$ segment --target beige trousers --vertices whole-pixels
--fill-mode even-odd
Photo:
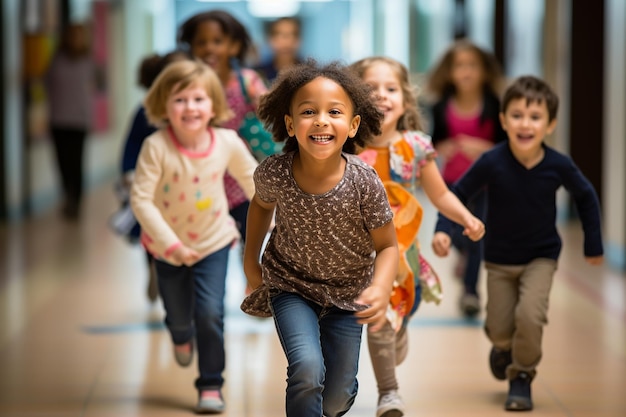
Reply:
[[[397,332],[395,332],[388,320],[381,329],[375,332],[367,331],[367,337],[369,353],[377,383],[378,391],[381,395],[393,390],[398,390],[398,383],[396,378],[395,367],[404,361],[408,352],[408,333],[405,325]]]
[[[495,348],[502,350],[511,350],[512,356],[512,363],[507,369],[507,377],[512,380],[518,373],[523,371],[534,377],[536,373],[536,368],[542,357],[542,342],[543,328],[547,323],[547,314],[552,283],[557,264],[555,260],[544,258],[538,258],[525,265],[503,265],[486,262],[487,276],[487,306],[485,328],[488,337]]]

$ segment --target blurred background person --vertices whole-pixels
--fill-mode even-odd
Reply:
[[[450,186],[459,179],[477,158],[496,143],[507,139],[498,117],[500,103],[498,98],[501,79],[500,69],[495,57],[468,40],[461,39],[451,45],[431,72],[426,87],[435,98],[435,102],[431,109],[432,131],[432,141],[443,161],[442,174],[444,181]],[[478,282],[482,257],[482,241],[474,242],[462,235],[462,228],[458,227],[453,232],[453,245],[459,252],[459,260],[455,273],[463,281],[463,292],[459,302],[462,313],[468,317],[476,316],[480,311],[480,300],[478,292]],[[484,221],[486,200],[485,192],[481,192],[472,198],[467,204],[472,213]]]
[[[83,24],[73,23],[63,27],[58,48],[51,62],[46,78],[49,107],[50,134],[54,144],[57,166],[61,182],[64,200],[61,214],[68,219],[78,219],[83,192],[83,164],[84,144],[92,122],[92,103],[95,84],[95,71],[90,52],[90,41],[87,27]]]
[[[302,60],[299,53],[301,41],[301,24],[299,19],[294,17],[282,17],[270,23],[267,30],[267,43],[271,50],[270,55],[259,64],[255,68],[266,81],[268,85],[271,85],[281,70],[288,68],[301,62]]]

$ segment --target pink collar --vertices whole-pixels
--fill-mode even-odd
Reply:
[[[214,148],[215,143],[214,130],[209,126],[206,128],[210,135],[210,143],[208,148],[200,152],[191,151],[183,146],[176,137],[175,133],[170,125],[168,128],[168,132],[177,149],[182,153],[186,155],[191,158],[200,158],[209,156],[212,152]]]

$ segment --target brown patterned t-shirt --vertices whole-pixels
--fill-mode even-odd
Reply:
[[[276,203],[276,224],[262,257],[263,284],[243,301],[242,310],[249,314],[259,316],[270,316],[269,291],[273,289],[297,293],[322,306],[334,306],[351,312],[364,308],[353,302],[372,281],[375,253],[370,231],[391,222],[393,217],[382,183],[374,169],[354,155],[342,154],[347,161],[343,177],[334,188],[321,195],[314,195],[301,191],[292,174],[293,152],[272,156],[263,161],[255,172],[254,178],[257,195],[265,202]]]

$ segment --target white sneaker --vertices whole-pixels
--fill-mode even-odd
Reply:
[[[464,293],[460,300],[460,307],[462,312],[466,317],[471,318],[476,316],[480,311],[481,306],[479,297],[476,294]]]
[[[174,354],[176,362],[182,367],[186,367],[190,365],[193,359],[193,346],[194,346],[192,341],[182,345],[173,345],[174,349]],[[182,349],[180,348],[188,346],[188,349]]]
[[[376,417],[400,417],[404,416],[404,404],[401,398],[398,393],[394,390],[380,396],[379,399],[376,413]]]
[[[225,404],[220,390],[214,390],[204,390],[199,393],[199,398],[197,406],[195,410],[197,414],[220,414],[224,412],[225,408]]]

